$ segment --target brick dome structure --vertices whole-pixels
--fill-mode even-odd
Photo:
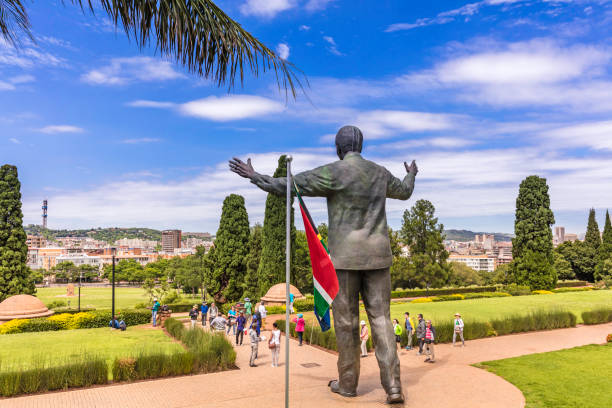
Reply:
[[[52,315],[55,312],[48,310],[48,309],[41,300],[33,296],[23,294],[9,297],[0,303],[0,324],[4,323],[13,319],[26,319],[40,317],[44,317]]]
[[[265,295],[261,299],[269,305],[284,305],[286,300],[286,283],[281,283],[273,286],[269,289]],[[290,291],[294,296],[294,300],[303,299],[305,298],[298,289],[294,286],[290,284]]]

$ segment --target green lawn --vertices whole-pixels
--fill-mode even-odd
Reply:
[[[552,352],[527,355],[519,357],[481,363],[477,365],[502,377],[519,388],[525,397],[527,408],[572,408],[576,407],[589,408],[612,407],[612,344],[606,345],[590,345]]]
[[[560,293],[549,295],[538,295],[464,300],[414,304],[408,303],[391,303],[391,317],[402,320],[404,312],[409,311],[412,317],[419,313],[423,314],[425,319],[431,319],[433,323],[444,321],[452,321],[455,313],[460,312],[464,321],[488,321],[498,317],[526,314],[536,310],[557,309],[569,310],[578,316],[578,323],[582,323],[581,312],[601,307],[612,307],[612,290],[599,290],[597,291]],[[361,313],[365,318],[365,312]]]
[[[81,287],[81,308],[111,309],[112,293],[111,288],[89,287]],[[117,309],[128,308],[132,308],[139,303],[148,302],[148,297],[142,288],[133,287],[121,287],[115,289],[116,305]],[[66,302],[70,301],[70,306],[76,308],[78,301],[78,287],[75,287],[75,297],[66,297],[66,287],[41,288],[37,288],[36,296],[42,300],[46,305],[54,301],[61,300]],[[196,303],[199,303],[199,297],[195,297]],[[183,299],[189,299],[189,297],[183,295]]]
[[[110,363],[117,357],[135,355],[143,351],[148,352],[162,351],[168,352],[182,347],[159,329],[152,329],[145,326],[128,327],[125,332],[104,328],[69,330],[45,332],[13,334],[1,335],[0,340],[0,369],[5,370],[11,367],[20,367],[25,368],[34,366],[38,362],[43,361],[58,364],[77,359],[85,355],[103,357]]]

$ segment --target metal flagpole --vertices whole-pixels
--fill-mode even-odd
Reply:
[[[286,292],[285,335],[285,408],[289,408],[289,348],[290,326],[290,273],[291,251],[291,193],[292,189],[291,170],[291,166],[292,156],[288,155],[286,158],[287,169],[286,200]]]

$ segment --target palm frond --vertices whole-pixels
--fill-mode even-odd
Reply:
[[[22,0],[0,0],[0,34],[3,39],[16,47],[20,44],[19,37],[16,33],[19,30],[26,33],[30,39],[33,39],[30,31],[30,24],[26,10],[21,1]]]
[[[117,27],[122,26],[127,36],[134,39],[140,48],[147,46],[153,36],[157,48],[162,55],[171,57],[184,66],[191,72],[216,82],[218,86],[227,85],[229,89],[234,88],[237,78],[242,85],[247,70],[256,77],[262,72],[273,71],[279,88],[296,98],[296,87],[303,88],[298,74],[303,75],[294,65],[281,58],[233,20],[210,0],[87,0],[86,5],[93,14],[95,3],[99,3]],[[69,0],[84,8],[84,0]]]

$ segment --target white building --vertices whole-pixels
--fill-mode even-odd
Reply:
[[[484,255],[461,255],[451,254],[448,260],[451,262],[458,262],[466,264],[469,267],[477,271],[494,272],[495,268],[495,258]]]
[[[97,256],[90,256],[86,254],[80,253],[82,254],[64,254],[60,255],[55,258],[56,262],[56,265],[62,262],[72,262],[75,266],[88,265],[93,266],[99,269],[101,266],[101,258]]]

